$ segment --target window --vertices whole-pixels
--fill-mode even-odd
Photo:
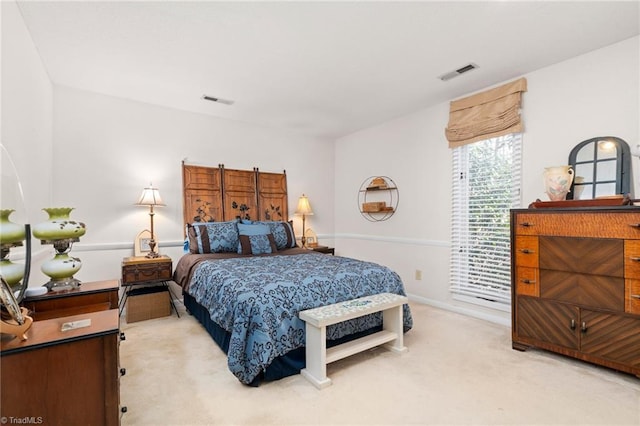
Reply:
[[[511,295],[510,209],[520,207],[521,133],[514,133],[461,146],[453,149],[453,186],[452,241],[450,284],[455,299],[486,305],[505,310],[509,310]]]

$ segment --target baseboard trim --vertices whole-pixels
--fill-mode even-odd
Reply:
[[[501,317],[497,315],[493,315],[489,313],[477,311],[472,309],[462,307],[453,305],[439,301],[411,294],[407,294],[407,296],[410,300],[445,310],[488,321],[494,323],[509,327],[511,327],[511,319]]]

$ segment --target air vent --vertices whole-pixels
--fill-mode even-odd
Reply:
[[[228,100],[216,97],[208,96],[209,95],[204,95],[203,94],[202,99],[209,101],[223,104],[227,105],[231,105],[235,102],[232,100]]]
[[[462,74],[477,68],[479,68],[477,64],[472,63],[468,64],[453,71],[449,72],[439,77],[438,78],[443,81],[447,81]]]

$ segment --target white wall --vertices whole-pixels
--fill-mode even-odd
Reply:
[[[448,103],[444,103],[342,138],[335,142],[336,198],[335,204],[336,230],[336,252],[342,255],[377,261],[389,266],[400,274],[411,297],[433,304],[506,323],[510,320],[508,313],[482,308],[453,300],[448,289],[451,193],[451,154],[443,133],[448,121]],[[632,145],[639,143],[639,74],[639,38],[636,37],[525,75],[528,81],[528,91],[524,95],[522,116],[525,124],[523,158],[523,179],[522,202],[524,207],[537,198],[546,199],[541,177],[544,167],[567,163],[570,149],[583,140],[598,136],[618,136]],[[361,216],[357,207],[357,192],[363,180],[372,175],[386,175],[392,177],[399,187],[400,199],[397,213],[387,221],[370,223]],[[415,269],[423,272],[423,280],[415,280]],[[634,166],[637,171],[637,161],[634,157]]]
[[[166,207],[156,209],[155,224],[162,251],[176,259],[182,254],[181,160],[187,158],[190,163],[215,166],[222,162],[227,168],[248,169],[258,167],[264,171],[287,171],[290,215],[297,233],[301,234],[301,220],[293,215],[300,194],[309,195],[315,215],[306,222],[320,237],[322,243],[333,245],[333,141],[303,137],[292,133],[194,114],[52,85],[14,2],[1,2],[2,22],[2,92],[1,129],[2,141],[16,164],[24,190],[27,214],[11,216],[15,221],[27,220],[33,224],[47,219],[42,207],[65,206],[76,207],[71,217],[87,223],[87,233],[71,252],[82,259],[84,265],[76,277],[84,281],[119,278],[122,257],[133,255],[133,239],[139,231],[149,227],[148,210],[134,205],[143,187],[151,181],[160,188]],[[49,279],[38,268],[54,251],[34,240],[35,261],[31,271],[31,285],[40,285]]]
[[[304,192],[310,197],[315,213],[308,223],[320,236],[321,243],[335,244],[337,254],[376,261],[390,266],[401,275],[411,297],[438,305],[508,322],[508,315],[453,301],[448,290],[451,156],[444,137],[448,108],[447,102],[339,139],[333,144],[288,133],[61,87],[53,89],[14,2],[1,2],[2,21],[2,83],[1,136],[20,172],[31,224],[47,219],[41,207],[70,205],[76,208],[72,216],[87,223],[88,232],[73,250],[85,263],[77,278],[85,281],[119,277],[121,258],[132,254],[132,238],[149,224],[145,208],[133,206],[142,189],[150,180],[159,187],[167,206],[157,210],[156,225],[162,251],[176,259],[181,255],[182,221],[180,162],[186,157],[192,162],[238,169],[257,167],[266,171],[288,170],[290,214],[294,211],[298,195]],[[570,148],[586,138],[605,135],[619,136],[635,146],[639,141],[639,41],[637,37],[526,75],[530,90],[524,95],[523,114],[525,124],[522,204],[544,197],[540,174],[545,166],[565,164]],[[400,200],[397,213],[388,221],[373,223],[366,221],[357,210],[358,189],[366,177],[379,174],[391,176],[399,186]],[[32,286],[47,280],[37,265],[32,268]],[[424,272],[422,281],[414,278],[416,268]],[[36,250],[49,253],[51,249],[35,243]],[[301,221],[295,218],[298,234]]]
[[[183,236],[181,161],[187,157],[188,162],[216,167],[220,163],[231,169],[251,169],[257,166],[261,171],[287,172],[289,199],[289,218],[293,219],[296,233],[301,235],[301,220],[293,215],[298,197],[304,193],[309,196],[315,214],[306,223],[320,235],[331,235],[333,231],[333,145],[330,141],[305,137],[290,133],[132,101],[57,86],[54,91],[54,144],[53,161],[55,169],[53,195],[56,205],[76,207],[71,217],[86,222],[88,232],[74,247],[74,253],[83,260],[83,268],[76,276],[83,281],[119,277],[122,257],[132,255],[133,239],[139,231],[149,227],[148,209],[134,205],[143,189],[150,181],[159,188],[166,207],[157,208],[154,223],[162,253],[170,255],[176,261],[182,254],[181,244]]]
[[[0,127],[1,142],[8,152],[16,168],[25,197],[23,208],[15,195],[2,192],[2,209],[16,209],[10,218],[17,223],[35,222],[42,213],[39,209],[50,204],[52,200],[51,186],[52,176],[52,166],[51,159],[53,147],[52,130],[52,86],[50,81],[15,3],[2,1],[0,5],[1,21],[1,79],[0,83],[1,101]],[[35,253],[32,270],[39,270],[40,262],[49,255],[50,250],[41,247],[38,241],[33,243]],[[9,180],[13,173],[6,158],[2,161],[2,178]],[[12,258],[17,251],[17,259],[22,257],[19,250],[12,250]]]
[[[9,152],[18,170],[25,192],[29,192],[31,198],[27,200],[29,217],[37,214],[40,204],[51,200],[50,186],[52,141],[52,86],[33,43],[16,6],[13,2],[1,2],[0,6],[2,14],[2,77],[1,81],[2,99],[1,131],[2,143]],[[31,170],[38,170],[38,174],[30,173]]]

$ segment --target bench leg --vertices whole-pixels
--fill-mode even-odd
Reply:
[[[326,327],[317,328],[307,323],[306,326],[306,346],[305,350],[306,360],[306,367],[300,372],[303,376],[319,389],[329,386],[332,382],[326,375]]]
[[[399,353],[406,352],[407,350],[403,343],[403,304],[383,311],[383,329],[394,332],[397,336],[396,339],[385,345],[386,348],[394,352]]]

